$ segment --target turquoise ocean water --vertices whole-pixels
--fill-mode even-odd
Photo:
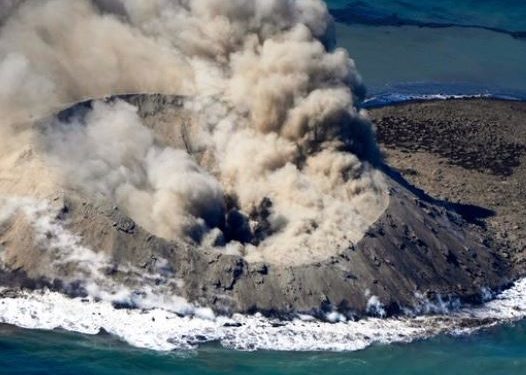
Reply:
[[[136,374],[194,374],[204,375],[213,374],[290,375],[317,374],[329,375],[338,374],[361,375],[414,375],[418,374],[435,375],[524,375],[526,371],[526,322],[491,329],[473,335],[460,337],[442,336],[410,344],[398,344],[371,347],[363,351],[342,353],[242,352],[223,349],[217,345],[208,345],[194,352],[175,353],[161,353],[136,349],[107,336],[83,336],[73,333],[20,330],[12,327],[0,327],[0,374],[109,374],[113,375]]]
[[[401,97],[447,94],[486,94],[526,99],[526,35],[526,0],[328,0],[337,24],[338,43],[349,50],[355,60],[368,88],[369,96],[391,100]],[[73,333],[23,330],[9,326],[0,326],[0,374],[288,374],[332,374],[449,375],[457,374],[526,375],[526,322],[519,322],[489,329],[467,336],[441,336],[409,344],[377,345],[362,351],[345,353],[241,352],[224,349],[217,345],[207,345],[193,352],[161,353],[134,348],[107,335],[85,336]]]

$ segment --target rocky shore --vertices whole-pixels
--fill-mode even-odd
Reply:
[[[256,313],[284,317],[300,312],[325,317],[332,311],[351,317],[370,315],[390,315],[411,311],[416,313],[428,311],[429,306],[447,307],[460,301],[482,303],[486,290],[503,288],[525,273],[524,251],[526,222],[522,214],[525,202],[526,103],[485,100],[457,100],[407,104],[371,110],[370,115],[377,127],[378,138],[385,155],[384,171],[389,203],[384,213],[359,242],[348,248],[340,249],[327,259],[301,265],[249,262],[243,256],[221,252],[212,247],[196,249],[184,241],[170,241],[154,236],[137,225],[112,203],[102,198],[94,199],[79,192],[59,190],[49,198],[57,209],[55,219],[80,238],[80,245],[102,254],[108,259],[101,270],[108,279],[141,293],[146,287],[183,298],[221,313]],[[5,286],[50,287],[75,295],[86,293],[86,287],[78,277],[78,266],[72,262],[56,265],[53,253],[34,244],[29,223],[20,217],[3,225],[0,240],[5,266],[0,279]],[[162,123],[184,122],[188,120],[177,98],[143,95],[125,97],[127,101],[138,106],[146,124],[154,130],[158,140],[182,147],[188,142],[184,134],[168,134]],[[60,114],[68,117],[90,107],[88,102]]]

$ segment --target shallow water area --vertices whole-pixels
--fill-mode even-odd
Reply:
[[[385,0],[325,0],[332,10],[350,9],[342,21],[353,22],[357,21],[373,23],[385,23],[389,21],[395,23],[410,22],[424,26],[454,25],[470,26],[474,28],[491,28],[505,32],[518,32],[526,30],[526,20],[523,16],[526,11],[526,4],[521,0],[442,0],[438,2],[434,0],[405,0],[401,1]],[[338,16],[342,13],[334,12]]]
[[[526,41],[514,39],[508,36],[485,30],[449,28],[443,29],[433,29],[410,26],[395,27],[391,26],[346,25],[337,24],[338,45],[346,48],[353,57],[367,86],[369,97],[387,93],[436,94],[496,94],[526,97]]]
[[[437,95],[485,95],[526,99],[526,40],[513,34],[526,31],[526,3],[519,1],[500,1],[492,0],[474,1],[470,0],[452,1],[396,1],[384,0],[378,1],[328,0],[326,2],[337,20],[336,31],[338,45],[348,50],[355,61],[367,87],[369,97],[384,96],[388,94]],[[347,9],[347,13],[342,13],[341,9]]]

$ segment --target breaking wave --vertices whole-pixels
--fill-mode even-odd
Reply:
[[[459,94],[410,94],[391,93],[387,94],[382,94],[368,98],[363,102],[363,107],[368,109],[384,107],[389,105],[413,102],[458,99],[490,99],[516,101],[524,101],[526,99],[518,96],[493,94],[486,93],[480,94],[467,94],[463,95]]]
[[[37,292],[23,292],[11,297],[4,289],[0,304],[0,322],[15,325],[23,328],[53,330],[62,329],[92,335],[106,332],[119,338],[136,347],[160,351],[191,350],[206,342],[218,342],[226,348],[248,351],[255,350],[304,351],[354,351],[363,349],[373,344],[407,343],[415,340],[428,338],[440,334],[468,334],[477,330],[505,322],[517,321],[526,317],[526,279],[522,279],[481,307],[463,308],[444,315],[392,318],[371,318],[355,321],[339,321],[337,316],[335,322],[322,322],[301,314],[291,321],[277,321],[258,315],[249,316],[236,314],[230,317],[216,316],[207,309],[186,308],[185,314],[164,308],[136,309],[122,309],[108,301],[98,301],[92,298],[69,298],[61,294],[49,291]]]

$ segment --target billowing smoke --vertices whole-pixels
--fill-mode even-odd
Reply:
[[[189,235],[198,240],[207,229],[220,226],[224,218],[224,194],[219,182],[203,170],[186,151],[155,145],[153,132],[142,124],[135,107],[121,101],[111,104],[97,103],[81,124],[74,120],[67,123],[53,122],[45,131],[45,137],[47,152],[53,164],[61,166],[64,173],[75,186],[79,186],[96,196],[108,197],[127,210],[127,213],[141,225],[150,231],[166,238],[175,238]]]
[[[0,94],[0,110],[9,116],[11,120],[23,121],[87,97],[100,97],[115,93],[149,91],[185,94],[189,92],[184,82],[192,83],[192,72],[177,51],[156,38],[147,37],[139,30],[109,15],[104,15],[89,1],[44,0],[40,1],[19,1],[10,6],[7,2],[0,10],[6,12],[0,39],[0,76],[2,83]]]
[[[381,214],[385,205],[384,184],[374,167],[378,154],[371,125],[356,107],[364,92],[353,62],[344,50],[331,48],[331,19],[322,0],[92,0],[15,1],[1,8],[3,24],[0,39],[0,108],[5,114],[1,132],[7,134],[29,131],[38,139],[46,159],[62,171],[63,185],[115,201],[139,224],[154,234],[170,239],[183,238],[194,243],[242,253],[250,260],[298,263],[320,260],[360,239],[367,227]],[[185,111],[192,113],[192,150],[167,143],[143,123],[135,107],[121,101],[96,103],[87,117],[64,122],[57,119],[35,129],[23,126],[29,119],[42,116],[77,100],[130,92],[158,92],[185,96]]]

